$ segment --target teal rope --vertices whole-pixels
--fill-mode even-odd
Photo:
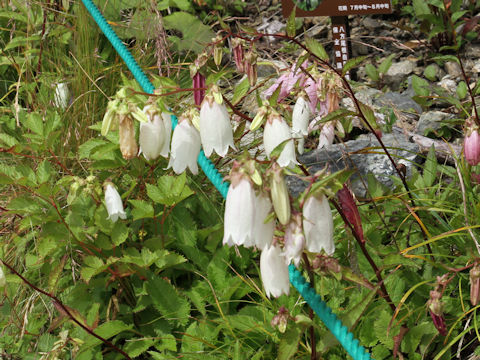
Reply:
[[[289,268],[290,276],[290,283],[297,289],[307,302],[354,360],[370,360],[370,356],[365,350],[341,322],[308,284],[298,270],[291,264]],[[132,73],[143,89],[146,93],[153,94],[154,87],[126,48],[95,5],[91,0],[81,0],[102,31],[125,62]],[[197,161],[204,172],[209,179],[218,190],[224,198],[226,198],[229,186],[229,182],[224,182],[222,176],[215,168],[212,162],[207,158],[202,150],[199,155]],[[171,116],[173,129],[177,124],[177,118],[173,115]]]
[[[302,296],[308,304],[317,314],[329,330],[334,334],[337,339],[353,359],[358,360],[370,360],[371,358],[369,353],[360,345],[358,340],[354,338],[353,334],[348,330],[331,310],[310,285],[292,263],[289,268],[290,281],[292,284]]]

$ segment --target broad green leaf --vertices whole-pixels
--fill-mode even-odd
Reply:
[[[187,299],[183,296],[179,295],[173,285],[161,278],[156,277],[149,279],[146,283],[146,288],[155,308],[160,312],[166,320],[173,321],[181,325],[185,325],[189,321],[190,305]]]
[[[149,348],[155,344],[155,340],[151,339],[139,338],[141,339],[133,338],[135,339],[128,340],[127,339],[126,344],[123,350],[126,351],[129,356],[133,358],[140,356],[142,353],[146,352]]]
[[[430,87],[429,82],[413,74],[412,79],[412,85],[413,89],[417,95],[422,96],[429,96],[430,92]]]
[[[184,173],[178,176],[167,176],[169,175],[161,176],[158,180],[158,186],[153,185],[149,184],[146,185],[147,190],[147,194],[154,202],[165,205],[170,206],[180,202],[186,198],[194,194],[194,193],[186,184],[186,174]]]
[[[124,331],[132,329],[132,325],[128,325],[123,322],[119,320],[114,320],[102,324],[94,330],[96,334],[106,339],[108,339]],[[89,335],[87,341],[85,342],[85,346],[90,347],[98,345],[102,343],[102,341],[93,336]]]
[[[117,221],[114,226],[112,231],[111,236],[112,241],[115,246],[118,246],[124,242],[125,242],[128,237],[128,229],[124,222]]]
[[[421,17],[422,16],[431,14],[431,12],[427,2],[424,0],[413,0],[412,4],[413,6],[413,8],[417,17]]]
[[[91,139],[79,146],[78,151],[78,155],[79,159],[83,159],[88,158],[93,151],[99,146],[108,144],[108,142],[102,139],[98,138],[93,138]]]
[[[386,74],[391,66],[392,65],[392,61],[393,57],[397,54],[392,54],[382,61],[378,68],[378,72],[381,74]]]
[[[321,43],[316,40],[312,38],[306,38],[305,41],[306,47],[315,55],[322,60],[327,61],[329,60],[329,57],[326,51]]]
[[[354,58],[347,60],[342,69],[342,75],[345,75],[348,71],[362,63],[365,60],[366,56],[362,56]]]
[[[36,134],[42,136],[44,135],[43,128],[43,120],[41,116],[37,113],[35,112],[30,112],[32,113],[28,114],[25,120],[24,124],[26,128],[27,128]]]
[[[459,99],[463,100],[466,96],[468,93],[468,89],[466,83],[463,81],[461,81],[458,85],[456,89],[456,92],[459,98]]]
[[[145,201],[141,200],[128,200],[130,204],[134,207],[132,211],[133,220],[136,220],[144,218],[153,218],[154,216],[154,211],[153,206]]]
[[[287,329],[285,333],[281,337],[280,342],[278,350],[278,355],[277,359],[282,360],[287,360],[292,359],[298,350],[298,346],[302,332],[298,326],[293,326],[290,324]]]
[[[366,74],[375,82],[379,81],[380,79],[379,73],[375,66],[374,66],[371,64],[366,64],[365,67]]]
[[[365,119],[370,125],[374,130],[379,129],[379,127],[377,123],[375,114],[371,107],[361,102],[358,102],[360,107],[360,109]]]
[[[54,169],[48,160],[43,160],[37,168],[37,180],[38,184],[42,184],[48,181],[50,178],[54,173]]]
[[[431,81],[435,81],[437,76],[437,68],[432,64],[431,64],[427,66],[424,71],[424,75],[427,79]]]
[[[157,251],[158,255],[158,259],[155,262],[155,264],[159,270],[163,270],[169,267],[170,267],[183,263],[187,261],[187,259],[181,255],[169,251],[165,249],[164,249]]]

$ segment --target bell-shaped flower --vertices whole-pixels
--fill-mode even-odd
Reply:
[[[66,109],[69,103],[70,99],[70,94],[67,83],[57,83],[55,89],[54,102],[55,106],[62,109]]]
[[[266,294],[268,297],[272,296],[277,298],[283,294],[289,295],[290,286],[288,266],[280,248],[276,245],[272,245],[264,248],[261,253],[260,262],[260,269],[262,282],[265,289]]]
[[[223,157],[227,154],[229,146],[235,149],[233,141],[233,132],[228,112],[224,103],[222,101],[221,96],[217,91],[216,95],[208,94],[205,98],[201,106],[200,115],[200,136],[202,145],[206,156],[209,157],[214,150],[219,155]]]
[[[133,120],[130,116],[126,115],[121,115],[119,123],[119,143],[121,152],[124,159],[127,160],[134,158],[138,152],[138,148],[135,136],[135,132]]]
[[[270,179],[271,196],[274,210],[280,223],[285,226],[289,222],[291,213],[290,199],[288,191],[283,174],[283,171],[275,164],[273,167],[272,173]]]
[[[288,266],[292,260],[296,267],[298,267],[300,262],[301,258],[305,245],[305,237],[303,233],[302,226],[301,214],[298,213],[294,216],[293,216],[290,222],[287,226],[285,231],[285,235],[284,254],[286,262]]]
[[[270,159],[271,154],[276,147],[285,142],[284,146],[276,162],[282,167],[292,167],[298,163],[295,156],[295,151],[294,144],[290,127],[278,113],[272,113],[268,118],[264,128],[263,139],[264,147],[268,158]]]
[[[333,238],[333,220],[331,210],[327,199],[325,195],[315,195],[315,194],[308,197],[303,206],[303,225],[306,241],[306,248],[309,252],[316,253],[320,253],[323,249],[327,255],[332,255],[335,249]]]
[[[299,96],[294,106],[292,116],[292,133],[295,138],[298,138],[298,152],[303,155],[304,149],[304,136],[308,136],[308,126],[311,114],[311,112],[308,103],[303,96]]]
[[[232,181],[227,194],[224,217],[224,232],[223,243],[230,246],[237,245],[243,245],[247,247],[254,245],[253,230],[255,222],[255,209],[256,201],[254,189],[250,181],[244,176],[231,175]]]
[[[333,121],[330,121],[324,124],[323,123],[322,129],[320,133],[319,140],[318,149],[329,146],[329,145],[334,144],[333,143],[335,136],[335,126]]]
[[[306,76],[304,72],[299,68],[295,70],[296,65],[295,65],[285,73],[280,76],[273,85],[266,90],[263,95],[267,97],[271,97],[276,90],[280,87],[279,94],[277,100],[279,102],[283,101],[290,93],[293,89],[296,83],[300,87],[304,86],[306,80]],[[307,66],[307,62],[301,65],[304,69]]]
[[[119,218],[126,219],[126,214],[124,210],[121,198],[115,187],[111,183],[107,182],[105,185],[105,203],[107,210],[108,214],[108,218],[114,222],[116,222]]]
[[[173,133],[170,158],[168,167],[173,169],[173,171],[177,174],[183,173],[187,167],[188,167],[193,174],[198,174],[198,169],[197,160],[201,147],[200,135],[196,128],[191,123],[187,115],[179,117],[179,122]]]
[[[148,161],[158,158],[164,145],[166,138],[166,132],[163,119],[160,114],[152,105],[146,105],[143,110],[149,120],[146,122],[140,122],[139,131],[139,137],[140,151]]]
[[[172,134],[172,126],[171,115],[164,112],[162,112],[161,117],[162,118],[165,130],[165,140],[161,149],[160,155],[165,158],[168,158],[170,150],[170,142]]]
[[[467,162],[472,166],[477,165],[480,161],[480,135],[477,129],[473,127],[467,130],[467,134],[464,141],[464,155]]]
[[[274,227],[275,225],[273,219],[267,222],[265,221],[272,210],[272,204],[268,196],[264,194],[259,194],[256,198],[256,206],[254,223],[253,232],[253,237],[255,241],[255,246],[259,249],[263,249],[267,246],[270,246],[272,242],[274,233]]]

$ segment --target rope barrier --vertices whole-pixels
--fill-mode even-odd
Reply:
[[[320,297],[311,287],[294,265],[289,265],[290,282],[297,289],[309,306],[313,309],[344,348],[354,360],[367,360],[371,359],[370,354],[365,350],[348,330]],[[82,0],[84,5],[109,41],[124,61],[135,78],[146,93],[153,94],[154,87],[128,50],[107,22],[92,0]],[[202,150],[199,155],[197,161],[204,173],[225,199],[228,193],[229,183],[224,181],[222,176],[216,169],[212,162],[207,158]],[[177,125],[177,118],[172,114],[172,129]]]

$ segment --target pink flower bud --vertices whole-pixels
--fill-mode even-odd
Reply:
[[[205,94],[205,90],[204,89],[206,85],[206,81],[205,76],[198,72],[194,74],[192,79],[193,81],[193,89],[194,99],[195,105],[199,106],[202,102],[204,98]]]
[[[480,161],[480,136],[477,129],[469,129],[465,137],[464,144],[464,155],[467,162],[472,166],[477,165]]]
[[[359,213],[355,200],[352,193],[348,187],[344,184],[343,188],[337,193],[340,205],[347,220],[352,226],[354,230],[355,234],[362,243],[365,243],[361,219]]]
[[[232,41],[233,52],[233,56],[237,71],[241,73],[245,73],[244,56],[244,49],[243,45],[244,41],[243,40],[238,38],[234,38]]]
[[[244,67],[245,65],[245,72],[249,80],[250,86],[254,86],[256,84],[257,80],[257,53],[252,50],[250,50],[245,56]]]
[[[442,336],[446,336],[447,332],[445,319],[443,313],[443,305],[441,301],[442,294],[438,290],[430,291],[430,298],[427,303],[428,309],[433,322],[435,327]]]

